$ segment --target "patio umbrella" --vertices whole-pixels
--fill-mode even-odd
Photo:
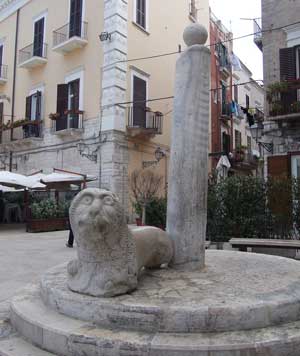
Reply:
[[[50,188],[63,189],[70,188],[70,185],[75,185],[73,184],[79,185],[85,182],[88,182],[93,181],[97,179],[97,177],[87,175],[87,176],[69,173],[61,173],[56,172],[43,176],[40,181],[47,186],[48,190]]]
[[[0,171],[0,184],[4,186],[19,189],[41,189],[46,187],[38,181],[38,180],[31,177],[27,177],[23,175],[17,173],[13,173],[8,171]]]
[[[16,189],[11,187],[0,185],[0,192],[6,193],[11,192],[19,192],[24,190],[22,189]]]

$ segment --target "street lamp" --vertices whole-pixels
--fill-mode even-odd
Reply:
[[[264,126],[262,122],[257,122],[257,123],[251,126],[250,129],[251,135],[252,137],[260,147],[262,147],[267,151],[273,154],[273,150],[274,146],[273,143],[268,143],[262,142],[260,141],[263,135]]]
[[[97,163],[97,156],[98,148],[95,148],[97,149],[91,152],[90,149],[90,147],[82,142],[81,140],[77,145],[77,150],[78,148],[79,154],[83,157],[85,157],[91,161]]]

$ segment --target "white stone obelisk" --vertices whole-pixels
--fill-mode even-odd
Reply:
[[[202,269],[205,264],[205,241],[207,214],[208,147],[209,143],[210,71],[210,50],[204,45],[208,37],[207,30],[199,24],[192,24],[185,29],[183,36],[185,42],[188,47],[181,55],[177,62],[176,69],[175,95],[171,142],[171,154],[169,174],[167,224],[167,230],[174,244],[174,257],[172,263],[174,267],[181,267],[193,269]]]

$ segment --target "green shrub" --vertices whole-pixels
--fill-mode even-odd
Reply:
[[[213,241],[227,241],[232,238],[277,238],[288,239],[295,238],[295,226],[298,230],[300,226],[299,218],[300,214],[300,186],[299,181],[286,179],[282,180],[269,178],[267,182],[262,179],[258,178],[243,176],[234,176],[223,180],[219,183],[211,182],[208,189],[207,238]]]
[[[36,202],[31,205],[31,217],[34,219],[45,219],[60,218],[64,218],[68,217],[68,211],[70,203],[68,202],[60,202],[58,205],[55,200],[51,199],[48,199],[44,200],[39,201],[41,202]]]

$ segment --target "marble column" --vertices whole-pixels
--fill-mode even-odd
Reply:
[[[187,48],[178,59],[176,67],[176,74],[174,108],[171,142],[171,155],[169,176],[168,195],[167,230],[174,244],[174,257],[172,263],[174,267],[181,267],[189,269],[200,269],[204,267],[205,261],[205,243],[207,212],[208,149],[209,141],[209,110],[210,88],[210,50],[204,45],[208,36],[206,29],[197,23],[186,27],[183,35]]]

